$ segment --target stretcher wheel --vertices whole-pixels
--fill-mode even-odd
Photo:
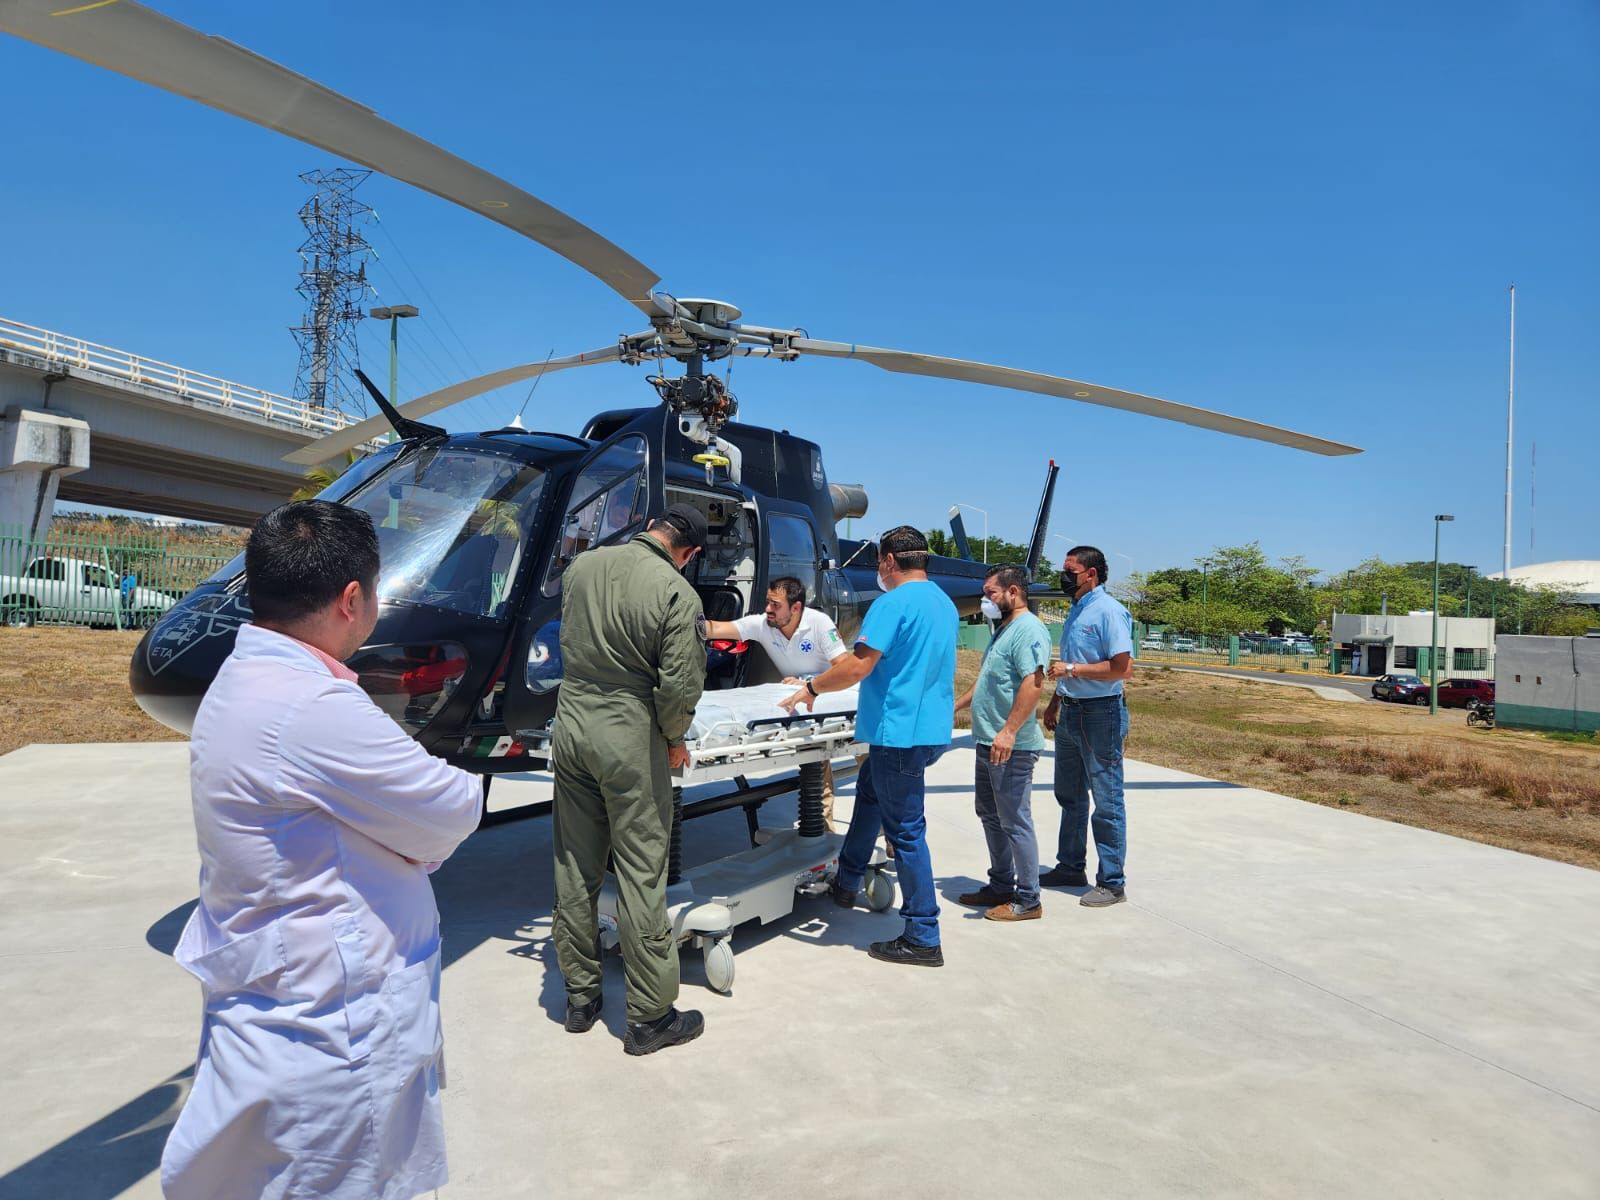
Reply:
[[[869,911],[878,912],[886,910],[893,904],[895,896],[895,884],[882,871],[872,871],[868,875],[864,885],[864,898]]]
[[[729,939],[720,938],[707,944],[703,950],[703,963],[708,984],[713,990],[725,994],[730,993],[735,975],[735,962]]]

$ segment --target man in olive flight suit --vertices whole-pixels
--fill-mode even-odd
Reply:
[[[610,853],[619,897],[619,930],[625,965],[628,1025],[624,1050],[638,1056],[694,1039],[704,1030],[701,1013],[675,1009],[679,986],[678,954],[665,903],[672,810],[671,770],[688,762],[683,740],[705,681],[702,602],[680,572],[706,542],[705,515],[688,505],[673,505],[642,534],[625,544],[578,554],[564,573],[560,649],[565,668],[557,705],[553,744],[555,791],[553,831],[556,893],[554,939],[567,993],[566,1030],[581,1033],[592,1027],[603,1003],[597,903]]]

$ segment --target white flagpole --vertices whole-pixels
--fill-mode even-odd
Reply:
[[[1510,286],[1510,347],[1506,449],[1506,468],[1504,517],[1503,578],[1509,581],[1511,568],[1513,440],[1515,362],[1515,284]]]

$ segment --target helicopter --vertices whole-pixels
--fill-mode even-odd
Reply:
[[[423,189],[536,241],[589,272],[642,314],[647,326],[591,351],[511,367],[452,385],[396,407],[360,374],[380,413],[286,456],[306,466],[368,448],[320,497],[368,511],[381,541],[380,618],[372,639],[349,662],[378,705],[435,755],[486,776],[544,766],[560,677],[559,621],[562,572],[577,554],[633,536],[672,503],[691,503],[705,512],[711,536],[687,575],[713,621],[761,611],[768,580],[794,575],[849,641],[878,592],[875,543],[839,537],[838,524],[867,514],[866,488],[829,482],[820,445],[804,437],[739,421],[739,400],[707,366],[736,358],[841,357],[895,372],[997,386],[1114,408],[1325,455],[1360,453],[1354,446],[1188,405],[1037,372],[934,355],[812,338],[804,329],[750,324],[731,302],[675,296],[657,288],[660,276],[596,232],[512,184],[386,121],[370,109],[245,49],[130,2],[57,9],[53,0],[12,0],[0,5],[0,30],[240,117]],[[146,713],[184,734],[250,610],[241,554],[168,611],[139,644],[130,667],[130,688]],[[656,365],[654,403],[598,413],[577,436],[512,428],[453,434],[423,418],[481,393],[548,373],[601,364]],[[969,557],[931,557],[928,572],[967,618],[977,614],[985,568]],[[741,686],[776,677],[765,657],[714,643],[708,650],[708,688]],[[1035,570],[1043,549],[1057,474],[1051,463],[1025,564]],[[377,447],[373,440],[392,430],[399,440]]]

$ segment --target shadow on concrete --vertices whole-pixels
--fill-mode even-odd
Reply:
[[[174,909],[159,919],[148,928],[145,935],[147,944],[165,956],[171,957],[174,953],[183,929],[198,903],[198,899],[194,899]]]
[[[19,1200],[43,1197],[70,1197],[74,1200],[112,1200],[158,1168],[162,1149],[192,1082],[193,1068],[188,1066],[97,1121],[0,1176],[0,1198]]]
[[[534,818],[482,829],[471,836],[431,878],[441,916],[445,968],[488,941],[504,941],[506,953],[525,958],[542,976],[538,1002],[553,1022],[565,1020],[565,994],[551,939],[553,900],[553,857],[550,820]],[[70,1197],[74,1200],[112,1200],[156,1171],[165,1142],[187,1096],[194,1072],[191,1064],[0,1177],[0,1200]],[[893,909],[884,914],[839,911],[825,898],[797,898],[793,918],[761,928],[741,925],[735,933],[735,952],[753,948],[776,936],[794,937],[822,945],[848,945],[861,948],[897,933],[900,921]],[[684,865],[688,867],[744,849],[750,844],[742,811],[734,810],[690,822],[684,832]],[[160,916],[145,932],[148,945],[170,957],[197,901],[192,900]],[[607,1007],[603,1016],[608,1029],[621,1038],[626,1020],[620,955],[608,954],[605,960]],[[785,829],[797,819],[793,796],[770,801],[761,811],[763,824]],[[683,982],[691,992],[706,986],[699,954],[689,950],[682,955]],[[714,785],[705,794],[724,790]]]

